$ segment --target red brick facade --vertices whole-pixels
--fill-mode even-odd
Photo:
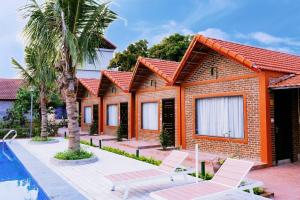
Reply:
[[[94,121],[93,110],[94,105],[98,105],[98,110],[100,110],[100,104],[99,106],[100,98],[92,94],[88,93],[88,97],[85,97],[81,99],[81,117],[80,115],[81,123],[81,130],[85,132],[89,132],[91,124],[88,124],[84,122],[84,108],[87,107],[91,107],[92,121],[92,122]]]
[[[175,120],[178,116],[178,112],[177,107],[179,106],[177,96],[178,91],[177,87],[173,86],[167,86],[167,81],[166,81],[156,74],[148,69],[145,69],[147,76],[144,77],[142,82],[139,83],[139,87],[135,88],[136,97],[136,118],[135,120],[136,124],[135,129],[138,134],[137,138],[140,140],[159,140],[159,135],[161,131],[162,125],[162,99],[175,99]],[[142,107],[142,103],[146,103],[148,102],[157,102],[159,109],[159,117],[158,130],[152,131],[154,130],[146,130],[142,129]],[[176,120],[175,121],[175,143],[178,144],[178,124]],[[151,86],[151,81],[156,84]]]
[[[114,135],[116,135],[117,130],[119,125],[120,125],[120,103],[128,103],[128,111],[132,110],[131,109],[130,101],[131,97],[131,93],[126,93],[123,91],[118,87],[115,84],[111,83],[107,88],[102,98],[103,98],[103,125],[104,129],[103,130],[103,134]],[[107,109],[108,105],[117,105],[118,107],[118,126],[111,126],[107,125]],[[131,119],[130,115],[129,113],[128,119],[128,123],[130,123]],[[127,131],[130,132],[130,130]]]
[[[260,116],[259,111],[259,79],[257,73],[217,53],[210,51],[209,53],[199,67],[182,83],[184,89],[185,119],[193,119],[191,120],[185,120],[185,135],[186,147],[189,149],[193,149],[195,143],[201,144],[200,145],[201,150],[211,152],[222,153],[230,155],[235,154],[239,154],[240,156],[260,160],[260,124],[259,120]],[[245,103],[244,107],[245,119],[244,128],[245,126],[244,139],[239,140],[195,135],[195,112],[195,100],[199,97],[208,97],[221,96],[242,95]],[[215,73],[211,75],[211,68],[214,68]]]

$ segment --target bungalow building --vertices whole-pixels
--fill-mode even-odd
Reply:
[[[7,113],[8,109],[12,107],[13,103],[16,99],[17,92],[21,86],[23,82],[23,80],[19,79],[7,79],[1,78],[0,81],[0,120],[3,120],[3,117],[5,117]]]
[[[171,61],[139,57],[130,84],[130,92],[135,93],[135,131],[136,129],[135,137],[139,140],[159,140],[159,134],[163,127],[172,135],[172,140],[175,145],[179,144],[180,138],[178,136],[180,128],[180,121],[179,96],[180,92],[179,87],[170,85],[174,73],[177,68],[179,63]]]
[[[100,99],[98,96],[98,89],[100,80],[98,79],[84,78],[78,78],[78,87],[77,98],[79,110],[79,117],[81,129],[82,132],[87,132],[89,131],[92,124],[95,123],[99,128],[99,117],[100,109],[99,111],[100,106],[99,101],[100,103]]]
[[[300,84],[300,57],[283,53],[268,50],[210,38],[200,35],[195,36],[182,60],[176,70],[170,82],[180,88],[180,106],[182,117],[179,122],[181,141],[183,148],[192,149],[195,143],[199,144],[202,151],[228,154],[229,155],[236,154],[242,157],[255,159],[271,165],[279,160],[286,159],[297,160],[300,152],[299,115],[299,92],[298,88]],[[143,95],[149,95],[152,93],[148,92]],[[161,95],[153,94],[158,97]]]
[[[112,135],[116,135],[118,127],[122,126],[123,130],[127,130],[123,137],[131,139],[134,135],[134,125],[133,127],[134,119],[134,110],[135,106],[134,95],[135,94],[129,93],[129,84],[132,77],[132,72],[127,72],[115,71],[104,70],[102,73],[99,88],[100,105],[101,109],[100,132],[103,134]]]

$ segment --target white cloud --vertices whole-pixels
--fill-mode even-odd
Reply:
[[[204,35],[204,36],[218,39],[225,40],[229,40],[229,38],[230,38],[228,34],[220,29],[216,28],[208,28],[202,31],[199,31],[198,34]]]
[[[298,41],[288,37],[279,37],[263,32],[250,32],[252,33],[244,34],[237,34],[236,37],[241,39],[252,40],[256,41],[264,45],[281,45],[296,46],[300,47],[300,41]]]
[[[158,43],[164,38],[175,33],[178,33],[186,35],[194,33],[191,30],[173,20],[170,20],[163,24],[154,26],[154,27],[147,23],[143,22],[141,22],[135,26],[134,30],[141,33],[140,34],[138,38],[139,39],[147,39],[150,45],[152,45]]]

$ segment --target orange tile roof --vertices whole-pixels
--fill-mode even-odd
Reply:
[[[285,53],[279,52],[251,46],[210,38],[208,38],[202,35],[196,35],[190,45],[178,68],[175,73],[173,79],[174,83],[182,70],[196,43],[200,43],[212,49],[221,54],[234,60],[255,71],[266,70],[279,72],[292,73],[300,74],[300,56],[293,55]]]
[[[105,76],[111,81],[114,83],[125,92],[128,92],[129,90],[129,86],[132,76],[133,73],[132,72],[116,71],[109,70],[106,70],[102,71],[102,77],[103,75]],[[101,85],[101,80],[100,83]]]
[[[149,58],[139,57],[137,64],[141,63],[152,71],[153,71],[159,75],[167,81],[171,83],[173,75],[177,68],[179,64],[179,62],[172,61],[159,59]]]
[[[21,79],[4,79],[0,78],[0,100],[15,100],[17,92],[21,86],[23,82],[23,80]]]
[[[98,93],[99,85],[100,81],[99,79],[89,78],[80,78],[78,79],[81,84],[90,92],[94,95],[96,95],[97,97]]]
[[[271,82],[269,87],[275,89],[293,88],[295,88],[300,87],[300,75],[296,75],[292,74],[293,75],[286,75],[281,77],[276,80],[276,79],[272,82]]]

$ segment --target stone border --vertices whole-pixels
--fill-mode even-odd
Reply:
[[[82,165],[94,163],[98,161],[98,156],[97,158],[94,154],[91,158],[76,160],[62,160],[55,158],[54,157],[50,159],[50,162],[58,166],[69,166]]]
[[[17,140],[14,140],[11,144],[7,143],[9,147],[13,150],[14,153],[24,166],[26,169],[32,176],[38,184],[43,190],[46,194],[51,200],[87,200],[87,198],[76,189],[67,182],[43,163],[29,152],[29,151],[19,144]]]
[[[61,142],[57,139],[52,139],[54,140],[42,141],[35,141],[29,140],[29,144],[37,145],[50,144],[57,143]]]

